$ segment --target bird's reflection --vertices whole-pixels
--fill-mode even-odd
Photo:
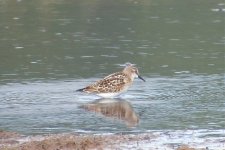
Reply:
[[[137,125],[139,121],[139,117],[138,116],[133,109],[131,104],[127,101],[122,99],[99,99],[93,102],[82,105],[81,108],[85,109],[85,110],[93,112],[104,115],[104,116],[118,119],[124,121],[128,127],[133,127]]]

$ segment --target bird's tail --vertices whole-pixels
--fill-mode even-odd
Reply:
[[[85,88],[80,88],[82,89],[75,90],[78,92],[83,92]]]

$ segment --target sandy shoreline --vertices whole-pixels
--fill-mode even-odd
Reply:
[[[161,138],[156,134],[148,133],[144,133],[132,135],[128,134],[129,135],[117,134],[100,135],[88,134],[82,134],[70,133],[58,134],[30,136],[24,136],[14,132],[0,131],[0,149],[3,150],[68,150],[99,149],[101,150],[106,149],[137,149],[141,150],[148,149],[152,150],[156,149],[177,150],[207,150],[206,145],[194,147],[192,143],[189,145],[185,143],[169,144]],[[165,143],[161,145],[157,144],[157,142]],[[217,148],[208,148],[211,150]],[[210,142],[209,140],[205,142]],[[223,140],[219,142],[224,142]]]

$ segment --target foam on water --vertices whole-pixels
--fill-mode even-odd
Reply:
[[[151,150],[160,149],[173,150],[183,145],[188,145],[188,147],[190,147],[202,149],[217,150],[221,150],[225,149],[225,130],[210,130],[204,129],[202,130],[151,130],[144,132],[146,133],[133,134],[129,134],[130,139],[131,138],[135,138],[137,140],[127,141],[123,141],[123,140],[118,143],[114,145],[114,148],[118,148],[127,150],[133,149],[131,150],[140,149],[146,150],[153,149]],[[21,144],[32,141],[41,141],[50,137],[58,137],[68,135],[73,135],[73,133],[62,133],[64,134],[50,135],[23,136],[18,138],[12,139],[10,140],[14,140]],[[99,134],[97,133],[84,131],[82,130],[78,130],[80,131],[76,131],[76,133],[80,133],[80,135],[85,135],[87,134],[91,136],[91,135],[102,136],[112,136],[116,134],[110,133]],[[104,149],[110,148],[111,147],[106,147]],[[113,140],[112,143],[114,143]],[[221,136],[216,136],[219,135]]]

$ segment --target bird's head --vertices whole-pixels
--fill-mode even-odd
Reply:
[[[145,83],[145,79],[142,78],[144,77],[141,77],[139,73],[138,68],[131,64],[130,64],[126,65],[126,66],[123,71],[124,73],[129,75],[133,81],[134,78],[138,78],[144,81]]]

